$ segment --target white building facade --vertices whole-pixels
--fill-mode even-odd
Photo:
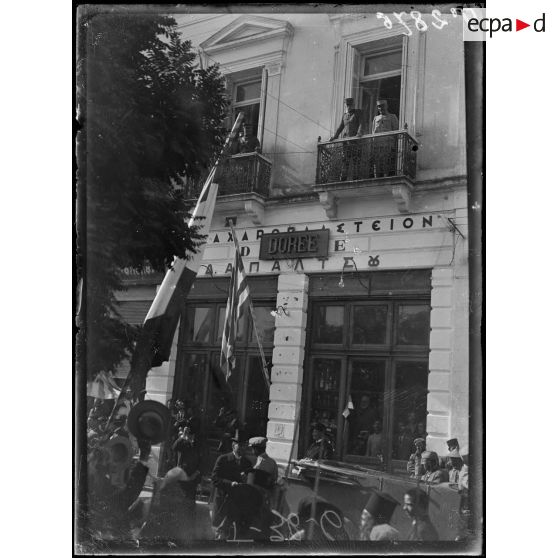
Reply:
[[[249,130],[258,137],[262,152],[233,154],[217,181],[221,188],[198,280],[183,311],[170,362],[148,374],[148,396],[166,403],[169,398],[185,398],[197,407],[209,439],[220,437],[216,421],[221,407],[235,408],[247,435],[265,435],[269,439],[268,453],[281,464],[303,454],[310,443],[311,425],[318,421],[326,426],[338,460],[365,464],[393,472],[403,471],[413,436],[426,436],[427,447],[444,455],[448,438],[458,438],[462,447],[468,446],[469,400],[468,324],[469,306],[464,58],[460,19],[450,14],[422,15],[423,26],[407,15],[402,25],[392,16],[389,24],[372,11],[366,14],[174,15],[185,39],[191,39],[203,65],[219,63],[231,98],[231,119],[242,110]],[[237,344],[237,368],[227,384],[219,368],[220,339],[234,249],[227,222],[233,219],[253,296],[258,326],[270,370],[271,388],[268,396],[261,375],[261,364],[251,322],[243,321]],[[129,281],[130,289],[121,296],[124,315],[141,317],[153,298],[157,281],[148,277]],[[345,98],[352,97],[362,119],[362,135],[349,140],[329,140],[341,122]],[[387,100],[388,110],[397,117],[399,129],[379,135],[373,133],[377,100]],[[381,440],[373,449],[368,442],[372,433],[381,433]],[[276,235],[276,243],[270,246],[268,234]]]

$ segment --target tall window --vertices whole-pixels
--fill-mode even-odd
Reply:
[[[357,59],[357,68],[359,79],[360,106],[363,111],[368,133],[372,133],[372,122],[377,113],[376,104],[378,100],[387,100],[389,112],[395,114],[400,121],[403,52],[402,37],[396,37],[377,41],[360,51],[360,55]]]
[[[258,128],[260,113],[261,85],[261,78],[244,81],[234,82],[232,103],[233,113],[233,123],[240,111],[244,112],[244,122],[248,132],[251,132],[253,136],[258,136]]]
[[[216,302],[192,304],[186,307],[182,315],[179,339],[179,350],[173,397],[183,399],[194,404],[201,417],[206,435],[210,438],[219,439],[221,434],[216,420],[221,408],[238,412],[239,426],[245,436],[265,435],[269,397],[262,373],[259,353],[252,320],[244,315],[239,324],[236,343],[236,366],[227,383],[219,364],[226,302]],[[271,366],[271,355],[273,347],[274,319],[270,313],[274,307],[273,303],[257,302],[255,308],[258,329],[268,363],[268,373]]]
[[[306,389],[306,412],[302,437],[308,445],[311,426],[314,422],[322,422],[327,427],[329,436],[335,446],[335,454],[338,459],[361,462],[383,469],[398,470],[411,454],[413,438],[425,436],[430,320],[430,301],[423,299],[378,300],[314,302],[311,307],[312,334],[310,338],[306,368],[310,377]],[[351,401],[354,409],[344,414]]]

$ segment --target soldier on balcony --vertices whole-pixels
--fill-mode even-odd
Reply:
[[[239,141],[240,145],[240,153],[248,153],[261,152],[261,148],[260,143],[257,137],[254,133],[254,129],[252,125],[244,125],[240,135]]]
[[[362,137],[363,118],[361,110],[354,107],[354,98],[346,98],[345,102],[347,109],[340,124],[335,133],[330,139],[331,142],[339,137],[343,138]],[[340,181],[350,180],[358,178],[357,168],[361,158],[361,151],[358,142],[344,142],[342,149],[342,168],[340,177]]]
[[[373,174],[374,178],[391,175],[395,174],[396,150],[396,136],[386,136],[388,137],[375,138],[373,145]],[[373,118],[372,131],[373,135],[399,130],[399,124],[397,116],[388,112],[387,100],[377,100],[377,110],[378,114]]]

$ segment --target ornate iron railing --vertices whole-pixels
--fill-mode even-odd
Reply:
[[[321,184],[379,178],[404,176],[413,179],[416,175],[416,152],[418,148],[417,143],[407,131],[398,131],[332,141],[328,142],[318,143],[318,153],[316,177],[316,184]]]
[[[271,173],[271,162],[257,152],[234,155],[226,158],[219,165],[217,169],[214,181],[219,184],[219,195],[256,192],[265,197],[269,196]],[[203,186],[203,180],[197,181],[186,180],[185,187],[187,196],[193,198],[198,196]]]

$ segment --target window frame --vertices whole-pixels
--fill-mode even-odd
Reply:
[[[392,29],[387,29],[383,27],[369,29],[352,33],[343,33],[335,60],[334,74],[336,78],[331,124],[332,135],[339,122],[339,117],[344,111],[344,98],[353,97],[356,101],[360,99],[361,93],[358,89],[361,72],[360,58],[383,46],[379,41],[392,40],[400,37],[402,41],[402,52],[399,121],[400,129],[405,129],[405,124],[410,134],[415,135],[422,120],[422,110],[419,105],[419,89],[424,89],[423,77],[425,65],[424,55],[425,47],[425,34],[414,34],[409,37],[404,26],[395,23]],[[359,103],[356,108],[361,108]]]
[[[303,411],[299,435],[299,454],[303,455],[310,442],[310,426],[312,418],[312,399],[315,378],[314,361],[318,359],[340,359],[340,379],[338,412],[336,424],[337,432],[335,443],[335,459],[349,463],[360,463],[368,466],[385,468],[392,473],[394,469],[401,470],[402,463],[392,458],[395,433],[395,388],[397,363],[401,361],[417,361],[424,362],[427,368],[426,397],[426,406],[429,391],[428,386],[430,340],[424,345],[397,346],[397,312],[400,305],[430,306],[430,295],[417,293],[388,295],[377,295],[370,297],[356,296],[332,299],[331,297],[312,297],[309,302],[309,322],[314,327],[316,316],[316,309],[322,306],[344,306],[343,345],[316,343],[312,335],[308,335],[306,345],[305,369],[309,373],[303,384],[303,401],[306,407]],[[380,463],[378,459],[350,454],[346,451],[347,441],[342,440],[345,421],[342,414],[351,391],[352,377],[351,371],[354,361],[363,360],[385,360],[382,430],[385,434],[384,445],[384,462]],[[352,344],[354,307],[367,305],[388,305],[388,311],[386,330],[386,345]],[[431,330],[431,308],[428,331]],[[359,402],[352,400],[355,407]],[[428,414],[426,409],[425,421]]]
[[[192,355],[205,355],[206,374],[203,379],[202,412],[207,414],[215,386],[211,385],[211,366],[219,366],[221,346],[219,319],[219,313],[221,309],[226,309],[227,300],[223,298],[209,300],[191,300],[182,309],[178,341],[177,371],[180,371],[180,378],[176,373],[173,389],[173,399],[181,396],[189,382],[189,376],[188,361]],[[248,393],[247,380],[249,376],[250,358],[261,359],[256,339],[252,341],[253,324],[250,316],[246,314],[248,324],[245,339],[237,339],[236,346],[237,357],[241,363],[237,370],[238,378],[236,397],[232,402],[239,411],[238,417],[240,422],[244,423],[246,419],[246,408]],[[188,333],[190,326],[187,319],[188,312],[196,308],[209,308],[213,313],[214,318],[209,343],[196,342],[188,338]],[[271,309],[275,307],[275,301],[267,295],[252,301],[255,308],[266,307]],[[271,364],[274,342],[262,340],[265,359]],[[205,424],[206,431],[210,433],[212,428],[209,424]]]
[[[405,49],[405,40],[402,38],[400,46],[374,46],[374,43],[370,43],[359,49],[358,62],[358,75],[357,96],[358,106],[363,110],[364,85],[394,77],[400,77],[399,94],[399,108],[397,116],[399,124],[399,128],[403,130],[403,123],[405,91],[404,87],[405,83],[404,77]],[[396,52],[401,52],[401,63],[399,69],[373,74],[364,74],[364,70],[367,58],[371,56],[379,56],[392,54]],[[370,129],[367,131],[372,132],[371,127],[371,121],[366,123]],[[367,119],[369,115],[364,115]],[[371,119],[375,118],[372,114]]]
[[[234,123],[234,116],[237,111],[243,107],[259,104],[259,112],[256,134],[261,145],[263,145],[263,140],[265,124],[266,101],[267,95],[267,74],[264,66],[229,74],[227,74],[226,79],[228,84],[227,87],[230,98],[229,129],[231,129]],[[236,101],[237,90],[239,86],[245,85],[259,82],[260,86],[260,97],[244,101]]]

